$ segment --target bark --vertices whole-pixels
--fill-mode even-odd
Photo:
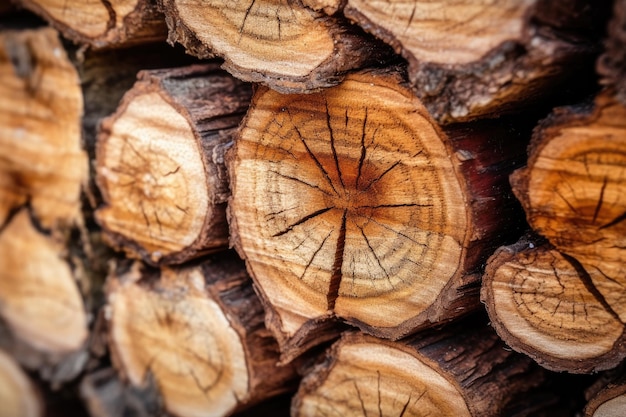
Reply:
[[[616,102],[608,93],[598,96],[593,106],[581,106],[557,110],[536,129],[530,149],[530,154],[527,167],[515,172],[511,179],[514,191],[524,207],[529,224],[540,234],[547,238],[557,250],[576,259],[590,276],[593,286],[613,312],[624,322],[626,318],[626,230],[626,201],[623,197],[626,192],[624,177],[626,173],[626,107]]]
[[[390,45],[409,62],[410,79],[420,99],[438,121],[446,123],[470,120],[477,117],[498,116],[505,112],[545,100],[546,96],[560,94],[565,85],[574,78],[578,89],[582,88],[581,73],[591,74],[608,6],[591,6],[591,1],[581,0],[543,1],[538,0],[491,2],[432,2],[424,3],[404,0],[384,1],[347,0],[343,12],[347,17]],[[314,5],[319,2],[310,0]]]
[[[87,158],[81,148],[80,127],[83,105],[77,75],[59,41],[56,31],[46,28],[20,31],[5,31],[0,34],[0,114],[0,314],[5,337],[0,338],[3,347],[28,368],[39,371],[42,377],[55,384],[74,378],[84,365],[88,321],[82,296],[76,282],[82,278],[81,265],[74,255],[81,250],[80,232],[82,224],[80,195],[87,176]]]
[[[474,323],[464,328],[458,326],[431,332],[400,342],[386,341],[357,333],[345,334],[328,352],[324,361],[314,367],[303,380],[292,404],[292,416],[393,415],[405,416],[412,415],[481,416],[544,415],[541,408],[550,404],[549,398],[538,395],[537,387],[544,385],[545,373],[528,358],[510,351],[485,323]],[[533,405],[525,409],[517,409],[521,399]]]
[[[608,417],[619,416],[623,414],[626,407],[626,378],[624,374],[623,366],[617,368],[602,375],[598,379],[587,391],[588,402],[584,410],[584,417]]]
[[[536,240],[526,238],[513,245],[502,247],[489,259],[483,280],[481,294],[494,327],[505,342],[515,350],[527,354],[544,367],[555,371],[575,373],[590,373],[615,367],[626,355],[626,337],[623,324],[594,289],[589,276],[575,260],[563,255],[546,243],[537,247]]]
[[[77,43],[88,45],[95,48],[101,48],[127,46],[161,41],[165,40],[167,33],[164,17],[158,10],[154,0],[63,0],[15,0],[16,4],[33,12],[42,17],[58,30],[67,38]]]
[[[517,207],[508,187],[508,175],[524,155],[524,142],[506,122],[452,126],[441,130],[415,96],[402,84],[399,74],[373,71],[349,76],[342,85],[312,95],[284,95],[259,87],[236,143],[228,155],[232,194],[229,206],[232,242],[246,261],[268,311],[267,322],[279,341],[285,358],[296,356],[311,340],[307,335],[322,341],[330,322],[338,318],[376,336],[396,339],[428,326],[463,314],[477,307],[479,266],[501,241],[515,232]],[[501,146],[506,138],[510,145]]]
[[[609,23],[608,32],[608,36],[605,42],[605,51],[598,60],[597,65],[597,71],[602,77],[602,84],[610,86],[615,91],[616,99],[626,106],[626,1],[622,0],[614,0],[613,17]]]
[[[318,89],[338,84],[348,71],[376,63],[391,55],[388,50],[365,36],[357,29],[335,18],[325,16],[303,7],[298,2],[283,0],[266,0],[225,2],[217,0],[207,2],[199,1],[160,0],[169,28],[169,43],[179,42],[192,54],[201,58],[217,56],[225,59],[224,68],[237,77],[246,81],[263,83],[283,93],[291,93]]]
[[[111,353],[119,372],[135,386],[141,386],[147,373],[151,372],[161,392],[167,411],[179,417],[196,416],[228,415],[288,390],[294,381],[295,372],[292,367],[277,367],[278,345],[263,325],[261,304],[256,297],[242,263],[232,254],[226,253],[206,260],[201,264],[173,269],[164,267],[160,270],[146,269],[137,262],[128,267],[120,267],[109,276],[108,289]]]
[[[0,403],[2,406],[0,409],[0,417],[39,417],[43,415],[43,412],[40,395],[30,380],[28,376],[11,357],[4,352],[0,350]]]
[[[96,219],[102,227],[109,242],[117,249],[124,249],[129,256],[142,259],[154,265],[180,263],[207,253],[225,249],[228,243],[228,228],[225,212],[226,201],[229,193],[223,158],[225,150],[231,145],[234,133],[248,106],[251,94],[251,87],[235,79],[214,63],[174,69],[146,71],[139,73],[139,80],[124,97],[116,113],[103,121],[97,147],[96,180],[103,197],[103,206],[96,211]]]

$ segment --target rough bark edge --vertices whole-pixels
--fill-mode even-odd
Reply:
[[[108,0],[102,0],[103,5],[109,13],[109,19],[105,32],[99,36],[94,38],[83,34],[78,30],[53,18],[48,12],[37,3],[33,3],[29,0],[14,0],[19,6],[31,11],[44,19],[68,39],[77,44],[85,45],[97,49],[127,47],[166,40],[167,30],[163,16],[154,3],[155,0],[138,0],[136,8],[123,19],[122,26],[116,28],[116,12]]]
[[[410,78],[415,92],[437,121],[444,124],[469,121],[478,118],[498,117],[504,114],[514,113],[521,108],[539,104],[547,97],[556,96],[549,93],[574,80],[580,80],[580,72],[592,74],[592,61],[599,49],[593,35],[585,33],[581,36],[572,35],[572,31],[589,28],[585,23],[596,24],[604,18],[604,9],[590,9],[586,0],[568,0],[573,11],[581,2],[591,17],[582,12],[565,14],[569,20],[561,21],[568,8],[560,6],[553,7],[548,0],[540,0],[534,10],[528,10],[524,38],[518,42],[506,41],[491,50],[481,60],[465,65],[423,63],[404,50],[399,40],[389,31],[380,27],[349,5],[344,8],[344,14],[357,23],[367,32],[383,40],[408,61]],[[467,103],[480,92],[489,96],[489,104]],[[532,74],[523,87],[517,87],[518,79],[522,80]],[[500,80],[511,74],[512,79],[504,83]],[[492,81],[500,87],[493,93]],[[540,13],[546,8],[551,10],[546,14]],[[514,99],[506,98],[510,94]]]
[[[147,250],[140,244],[122,234],[104,229],[105,239],[115,250],[122,250],[132,257],[138,257],[153,266],[180,264],[194,258],[224,250],[228,245],[228,230],[226,212],[226,204],[229,194],[228,178],[224,160],[224,156],[234,138],[236,128],[223,129],[219,135],[221,142],[215,146],[210,147],[211,152],[207,152],[208,147],[191,112],[179,98],[169,94],[167,87],[164,83],[171,78],[194,77],[204,74],[223,73],[228,76],[220,67],[220,63],[216,61],[203,64],[196,64],[175,69],[159,70],[145,70],[138,72],[136,84],[123,96],[115,113],[101,121],[96,144],[96,159],[102,153],[105,140],[111,133],[113,127],[119,116],[123,115],[134,98],[138,95],[155,92],[187,120],[193,133],[202,162],[205,168],[205,175],[213,177],[221,183],[216,187],[208,187],[209,204],[206,212],[214,216],[206,216],[200,234],[192,244],[182,250],[163,256],[154,256],[153,252]],[[95,182],[103,196],[100,208],[108,206],[108,188],[104,180],[96,175]],[[206,247],[206,241],[215,240],[215,232],[221,236],[211,247]],[[248,88],[244,83],[238,83],[242,89]],[[166,78],[159,76],[164,73],[168,74]]]
[[[263,84],[283,94],[306,93],[317,91],[340,84],[349,72],[371,66],[382,66],[393,59],[393,53],[385,44],[369,37],[357,27],[350,25],[339,18],[318,15],[318,19],[330,34],[334,47],[330,56],[315,68],[306,76],[294,77],[272,72],[260,72],[241,68],[224,55],[215,53],[198,39],[191,29],[186,26],[163,0],[158,0],[160,10],[164,13],[169,31],[167,42],[171,45],[178,43],[182,44],[188,53],[202,59],[211,58],[218,56],[224,60],[223,68],[236,77],[244,81]]]
[[[492,283],[493,279],[492,265],[499,266],[512,259],[520,252],[545,244],[551,247],[544,239],[533,234],[527,234],[516,243],[498,248],[487,262],[488,266],[483,279],[481,299],[490,317],[492,326],[500,337],[514,350],[528,356],[544,368],[556,372],[567,372],[573,374],[588,374],[613,368],[619,364],[626,356],[626,328],[616,340],[611,350],[604,354],[591,358],[587,358],[583,361],[579,359],[556,358],[525,343],[511,333],[507,327],[500,321],[498,316],[492,308],[496,308],[493,302],[487,302],[494,299]],[[569,262],[576,271],[582,276],[587,283],[592,281],[586,272],[575,259],[564,255],[564,259]],[[497,265],[494,263],[496,259],[500,259]]]

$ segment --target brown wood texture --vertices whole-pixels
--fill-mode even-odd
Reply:
[[[521,397],[532,403],[535,388],[543,384],[545,376],[543,370],[526,357],[510,351],[486,324],[474,322],[465,328],[455,327],[428,332],[401,342],[391,342],[356,333],[346,333],[327,353],[325,360],[314,367],[304,378],[292,404],[292,416],[365,416],[372,415],[425,416],[430,415],[465,416],[543,415],[539,410],[550,402],[536,401],[535,408],[516,413],[511,410]]]
[[[626,184],[623,179],[626,172],[626,107],[616,102],[610,94],[605,93],[598,96],[593,105],[557,110],[537,128],[531,144],[527,167],[515,172],[511,179],[514,191],[524,207],[529,224],[540,234],[547,238],[556,249],[576,259],[590,276],[593,287],[623,323],[626,319],[626,274],[626,197]]]
[[[626,378],[624,372],[623,365],[600,375],[597,381],[588,388],[586,394],[588,398],[588,402],[584,410],[584,417],[614,417],[622,415],[626,409]]]
[[[3,31],[0,35],[0,76],[3,81],[0,85],[0,148],[2,152],[0,159],[0,225],[5,223],[10,212],[28,202],[34,215],[44,228],[68,227],[80,222],[80,191],[87,179],[87,159],[81,148],[80,121],[83,111],[83,103],[78,77],[61,44],[56,31],[44,28],[21,31]]]
[[[0,350],[0,405],[0,417],[39,417],[43,416],[43,409],[40,395],[30,380],[28,376],[13,359],[10,355]]]
[[[3,31],[0,35],[0,113],[0,316],[8,331],[0,341],[25,367],[39,371],[43,379],[62,380],[74,377],[81,369],[80,356],[88,336],[88,320],[82,296],[77,285],[80,264],[73,259],[72,248],[81,245],[80,239],[76,244],[71,243],[72,238],[78,236],[77,228],[83,224],[80,201],[81,187],[87,182],[87,158],[81,147],[80,127],[83,105],[78,78],[59,40],[57,32],[48,28],[20,31]],[[63,363],[77,366],[68,374],[52,368]]]
[[[152,374],[159,388],[167,411],[179,417],[206,415],[228,415],[288,390],[293,386],[295,373],[291,366],[278,367],[278,346],[263,323],[262,307],[254,292],[249,278],[242,263],[232,253],[210,258],[197,265],[175,268],[149,269],[136,262],[130,265],[120,265],[108,280],[109,339],[114,361],[119,372],[134,385],[140,386],[148,373]]]
[[[591,74],[595,55],[598,51],[608,3],[600,7],[591,7],[591,2],[576,0],[551,1],[531,0],[507,0],[492,2],[458,1],[451,3],[443,1],[422,2],[415,0],[346,0],[343,12],[347,17],[390,45],[409,62],[410,78],[417,94],[435,118],[444,123],[470,120],[477,117],[494,116],[543,100],[548,96],[558,94],[569,79],[578,78],[576,88],[580,88],[581,73]],[[320,2],[313,0],[307,2],[316,7],[334,8],[339,2]]]
[[[556,371],[575,373],[589,373],[612,368],[619,364],[626,355],[626,339],[624,325],[594,289],[589,276],[575,260],[562,254],[547,244],[538,244],[536,239],[526,238],[513,245],[500,248],[488,261],[482,284],[481,298],[487,309],[493,326],[505,342],[514,349],[531,357],[544,367]]]
[[[225,211],[229,191],[223,152],[232,144],[234,133],[248,107],[251,95],[251,87],[232,77],[215,63],[167,70],[155,70],[140,72],[138,81],[124,97],[116,113],[102,122],[96,153],[96,181],[102,194],[103,205],[94,213],[108,240],[114,247],[125,250],[128,255],[156,265],[180,263],[207,253],[225,249],[228,244],[228,228]]]
[[[515,233],[515,219],[519,214],[508,186],[508,175],[524,153],[525,144],[506,123],[456,126],[441,130],[415,96],[402,83],[398,73],[370,71],[349,76],[343,84],[317,94],[284,95],[259,87],[236,144],[228,156],[232,194],[229,206],[232,239],[257,284],[268,311],[268,324],[283,346],[285,356],[289,345],[304,343],[306,333],[337,317],[374,335],[395,339],[437,322],[457,317],[475,308],[480,264],[509,233]],[[316,331],[313,337],[323,340]]]
[[[234,75],[246,81],[263,83],[283,93],[292,93],[323,88],[338,84],[348,71],[374,64],[390,56],[390,51],[363,35],[360,30],[338,19],[314,12],[294,1],[280,0],[230,1],[201,1],[159,0],[167,19],[170,43],[179,42],[192,54],[201,58],[217,56],[225,59],[224,68]]]
[[[154,0],[15,0],[16,4],[37,14],[45,19],[66,37],[77,43],[88,45],[95,48],[101,48],[125,46],[161,41],[165,40],[167,33],[167,28],[163,16],[158,10]]]
[[[626,1],[622,0],[614,0],[613,15],[608,27],[608,35],[604,43],[605,51],[598,60],[597,65],[597,71],[602,77],[601,83],[610,86],[615,90],[616,99],[626,106]]]

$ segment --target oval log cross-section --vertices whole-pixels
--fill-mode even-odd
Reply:
[[[516,171],[512,178],[514,190],[524,206],[529,223],[537,232],[544,236],[560,251],[575,258],[589,274],[593,284],[622,322],[626,321],[626,108],[607,94],[598,96],[593,108],[587,106],[558,110],[539,126],[534,137],[527,168]]]
[[[461,296],[460,282],[481,256],[475,249],[485,242],[469,247],[495,227],[493,223],[478,227],[472,201],[499,201],[497,197],[475,198],[466,175],[459,172],[463,167],[458,155],[474,160],[479,152],[453,151],[455,146],[433,121],[419,101],[399,83],[397,77],[363,73],[351,76],[340,86],[310,95],[282,95],[267,89],[258,90],[235,147],[228,155],[233,195],[230,202],[231,232],[234,244],[245,259],[266,301],[282,336],[293,337],[307,321],[337,316],[375,335],[392,338],[401,337],[430,321],[437,321],[468,307],[449,306]]]

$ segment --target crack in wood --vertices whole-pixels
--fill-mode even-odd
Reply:
[[[334,262],[332,267],[331,276],[327,298],[327,305],[328,310],[334,310],[335,304],[339,294],[339,289],[342,277],[342,268],[344,255],[346,231],[347,209],[344,209],[342,219],[342,221],[337,242]]]

